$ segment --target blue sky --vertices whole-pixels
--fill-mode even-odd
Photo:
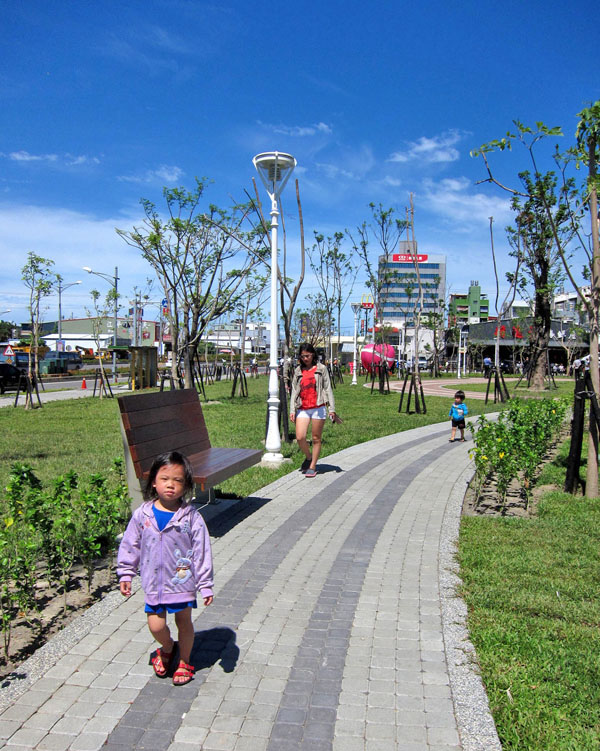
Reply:
[[[532,125],[537,120],[564,127],[564,146],[571,145],[578,110],[600,97],[597,42],[590,29],[596,3],[489,2],[425,3],[301,2],[290,4],[164,0],[92,1],[0,0],[0,102],[0,255],[3,260],[0,284],[0,310],[12,309],[4,318],[26,320],[26,290],[19,278],[28,250],[52,259],[65,282],[83,281],[63,294],[63,314],[84,315],[91,288],[103,289],[103,282],[79,270],[84,264],[110,275],[117,264],[125,301],[150,273],[141,258],[118,237],[113,228],[129,229],[141,220],[140,196],[160,204],[163,185],[193,187],[195,175],[212,178],[206,199],[221,205],[243,198],[255,175],[251,157],[264,150],[288,151],[297,158],[307,244],[315,229],[326,234],[354,227],[369,217],[369,201],[396,208],[401,218],[413,192],[419,252],[447,255],[449,291],[464,291],[473,278],[494,298],[487,217],[495,216],[495,241],[501,256],[506,247],[503,228],[510,220],[508,197],[492,186],[475,184],[485,176],[482,162],[471,158],[468,151],[508,130],[514,117]],[[493,158],[500,177],[514,185],[517,171],[528,166],[524,150]],[[290,255],[294,253],[298,224],[290,184],[284,196]],[[46,319],[56,319],[57,298],[47,298]],[[355,297],[365,291],[363,274],[359,274]],[[303,291],[315,291],[315,281],[308,277]],[[343,320],[349,330],[352,317],[348,310]]]

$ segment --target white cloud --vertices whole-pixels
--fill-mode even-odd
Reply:
[[[381,181],[380,179],[380,184],[384,186],[388,186],[394,188],[398,187],[402,185],[402,181],[396,178],[386,175]]]
[[[429,138],[424,136],[413,142],[409,142],[406,149],[392,153],[388,159],[389,162],[395,162],[404,163],[412,161],[421,161],[427,163],[441,163],[452,162],[458,160],[460,155],[458,149],[454,148],[464,135],[454,129],[440,135]]]
[[[356,175],[352,172],[338,165],[326,163],[320,163],[318,162],[314,164],[318,171],[324,174],[327,179],[337,179],[344,178],[349,180],[353,180],[357,179]]]
[[[148,170],[143,173],[136,175],[128,175],[118,176],[120,181],[136,183],[168,183],[172,184],[178,182],[185,173],[182,169],[176,166],[160,165],[156,170]]]
[[[293,126],[282,124],[277,125],[265,123],[258,121],[258,124],[271,130],[278,135],[283,135],[295,137],[300,137],[313,136],[319,134],[323,134],[328,135],[332,133],[332,128],[325,123],[321,122],[306,126]]]
[[[65,166],[69,167],[78,166],[89,164],[100,164],[100,158],[86,155],[75,155],[68,153],[63,155],[51,154],[32,154],[25,150],[20,150],[6,154],[0,152],[0,156],[19,163],[43,162],[59,166]]]
[[[58,156],[55,154],[35,155],[23,150],[22,150],[8,154],[8,158],[13,161],[22,162],[42,161],[55,162],[58,160]]]
[[[78,166],[86,164],[100,164],[100,159],[96,157],[90,157],[86,155],[81,155],[77,156],[69,154],[65,155],[66,162],[68,166]]]
[[[67,209],[0,203],[0,257],[7,259],[0,282],[0,309],[11,308],[10,319],[19,322],[27,320],[27,290],[21,281],[21,270],[30,251],[54,261],[53,272],[61,274],[66,284],[81,279],[82,284],[71,288],[63,294],[63,315],[85,315],[85,309],[91,307],[90,291],[95,288],[103,294],[110,288],[106,282],[81,270],[84,265],[112,276],[116,265],[119,270],[119,288],[125,302],[131,297],[133,286],[143,287],[147,277],[152,275],[150,268],[137,251],[127,245],[115,232],[116,227],[127,230],[141,221],[139,209],[132,209],[130,214],[107,218],[100,218]],[[49,296],[45,301],[45,320],[56,318],[57,296]]]
[[[507,223],[511,218],[510,203],[508,198],[494,195],[488,190],[476,188],[470,180],[465,177],[443,179],[437,182],[429,179],[423,181],[424,194],[422,203],[431,211],[438,214],[455,223],[467,226],[487,222],[489,217],[493,216],[496,222]]]

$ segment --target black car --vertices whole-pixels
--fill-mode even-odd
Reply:
[[[13,365],[6,363],[0,363],[0,393],[3,394],[8,389],[17,389],[21,375],[21,370]]]

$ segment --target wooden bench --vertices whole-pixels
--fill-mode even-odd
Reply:
[[[187,456],[193,468],[194,481],[201,491],[208,491],[210,500],[214,497],[213,486],[260,462],[263,451],[251,449],[212,447],[197,392],[192,388],[118,397],[121,417],[129,489],[134,501],[134,507],[142,502],[141,486],[148,476],[151,465],[158,455],[175,450]]]

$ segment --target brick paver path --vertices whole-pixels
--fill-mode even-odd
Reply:
[[[294,472],[214,517],[210,524],[215,556],[215,604],[198,612],[193,660],[197,668],[195,681],[181,688],[155,677],[147,659],[154,645],[146,626],[141,590],[126,601],[113,594],[108,614],[86,626],[39,679],[21,677],[22,686],[0,716],[0,748],[87,751],[229,749],[233,751],[376,751],[494,751],[500,749],[484,692],[472,665],[472,650],[464,632],[464,605],[454,596],[453,547],[469,468],[468,443],[449,445],[447,424],[426,427],[363,444],[325,458],[315,480]]]

